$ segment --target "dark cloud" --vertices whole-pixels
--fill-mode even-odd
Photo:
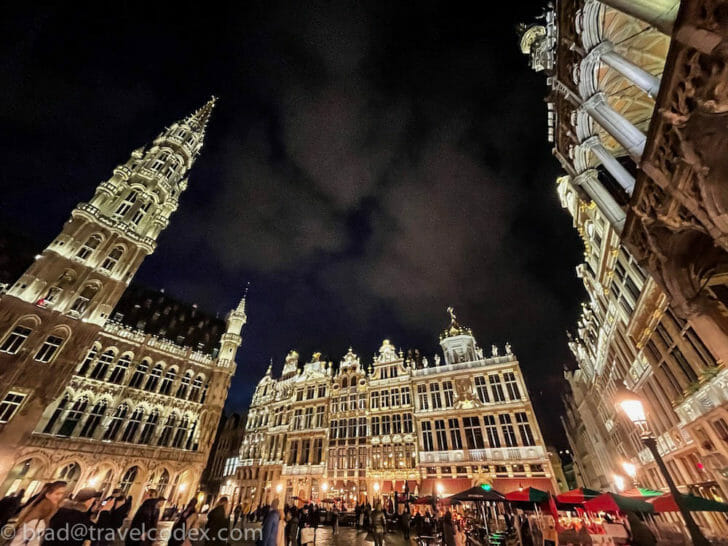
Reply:
[[[40,241],[50,240],[75,202],[87,199],[93,188],[126,154],[214,93],[222,96],[208,132],[208,141],[169,229],[162,235],[157,252],[145,262],[137,278],[222,314],[237,302],[247,281],[251,281],[249,316],[229,405],[238,409],[247,403],[254,383],[272,356],[279,362],[292,346],[306,355],[318,349],[337,360],[350,344],[366,359],[386,336],[402,346],[434,352],[446,305],[453,305],[484,346],[510,341],[521,360],[549,438],[562,442],[558,421],[561,366],[569,357],[563,334],[574,322],[582,292],[572,268],[579,258],[579,243],[556,199],[553,179],[558,171],[547,144],[543,78],[530,72],[518,50],[514,24],[538,14],[540,1],[508,3],[486,19],[445,2],[399,3],[246,3],[217,8],[147,6],[142,13],[127,7],[48,10],[16,5],[5,14],[1,68],[8,75],[0,111],[6,129],[0,137],[2,160],[3,222],[22,226]]]

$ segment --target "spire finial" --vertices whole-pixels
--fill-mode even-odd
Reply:
[[[448,306],[450,307],[447,307],[447,311],[450,316],[452,324],[456,322],[456,316],[454,312],[454,308],[452,306]]]

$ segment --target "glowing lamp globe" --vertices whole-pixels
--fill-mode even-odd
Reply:
[[[479,487],[485,491],[491,491],[492,489],[492,485],[490,484],[483,484]]]

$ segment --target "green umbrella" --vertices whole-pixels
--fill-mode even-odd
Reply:
[[[654,508],[652,504],[636,498],[627,497],[611,493],[605,493],[585,502],[584,506],[587,511],[594,512],[604,511],[607,512],[637,512],[650,513],[654,512]]]
[[[689,495],[681,495],[683,506],[689,511],[728,512],[728,504],[723,503],[701,497],[688,494]],[[679,508],[672,495],[668,493],[658,497],[650,499],[648,502],[653,505],[655,512],[659,513],[666,512],[678,512]]]

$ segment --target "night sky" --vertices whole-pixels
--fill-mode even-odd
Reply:
[[[55,236],[75,204],[90,198],[94,189],[133,149],[149,142],[165,127],[201,105],[214,93],[219,99],[203,148],[170,226],[160,238],[158,250],[142,266],[135,280],[222,315],[236,305],[249,281],[248,321],[227,408],[243,410],[272,357],[278,374],[287,351],[295,347],[306,359],[316,350],[337,362],[351,345],[367,364],[385,337],[402,349],[418,348],[431,359],[450,304],[489,354],[491,344],[510,341],[522,364],[547,441],[564,444],[559,421],[563,365],[571,362],[564,332],[574,327],[584,290],[574,271],[583,251],[570,217],[559,205],[554,180],[560,171],[546,139],[545,78],[531,71],[519,50],[515,24],[537,17],[545,1],[502,2],[490,15],[448,2],[348,4],[344,2],[236,2],[226,6],[147,3],[137,9],[103,1],[83,7],[40,8],[18,2],[5,5],[0,23],[1,116],[0,225],[26,233],[41,248]]]

